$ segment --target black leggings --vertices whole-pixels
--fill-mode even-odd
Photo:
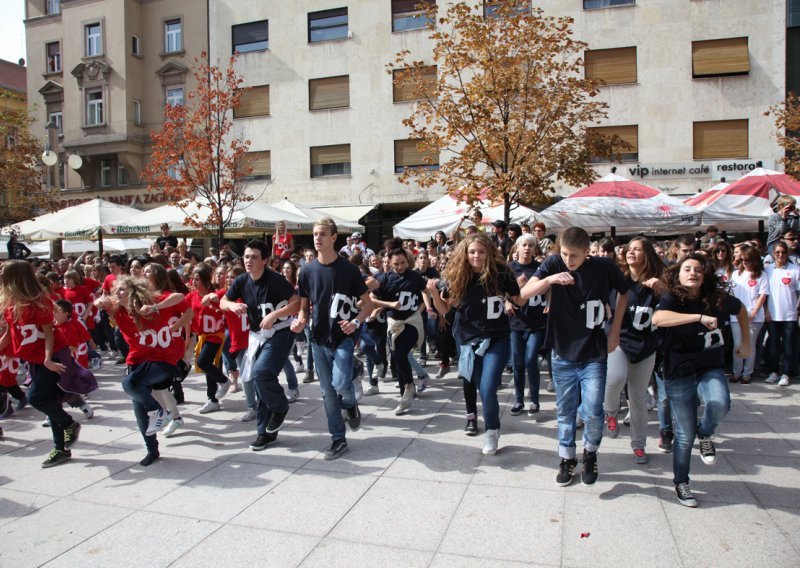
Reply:
[[[70,415],[63,408],[60,399],[63,392],[57,385],[60,375],[47,369],[43,364],[31,365],[33,379],[28,394],[30,405],[49,417],[55,448],[64,451],[64,429],[72,425],[74,421]]]
[[[401,394],[404,390],[406,384],[413,383],[413,372],[408,357],[418,339],[418,333],[416,328],[411,325],[405,325],[404,329],[394,340],[393,344],[392,357],[394,361],[400,386]]]
[[[478,387],[476,383],[462,377],[463,387],[463,391],[466,409],[467,414],[474,414],[477,418],[477,409]]]
[[[15,385],[11,386],[0,386],[0,392],[8,392],[13,398],[17,400],[21,400],[25,396],[22,390],[19,385]]]
[[[220,368],[213,363],[220,351],[222,344],[218,343],[212,343],[206,340],[201,349],[196,361],[197,365],[206,375],[207,389],[207,398],[213,402],[217,402],[216,395],[218,384],[226,382],[227,378],[222,372]]]

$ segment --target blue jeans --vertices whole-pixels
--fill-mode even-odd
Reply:
[[[367,332],[365,332],[360,335],[360,340],[359,342],[360,348],[366,357],[367,374],[369,382],[373,386],[378,384],[378,379],[373,376],[374,368],[378,365],[384,362],[378,352],[378,347],[375,338]]]
[[[559,457],[569,459],[576,459],[576,415],[580,411],[585,424],[583,438],[584,450],[595,453],[599,448],[602,439],[604,420],[604,411],[603,407],[607,369],[607,361],[585,362],[572,362],[553,353],[551,361],[551,373],[556,392],[559,447]]]
[[[500,422],[499,403],[497,397],[497,392],[509,351],[509,339],[505,337],[492,339],[489,347],[483,356],[476,356],[473,363],[472,377],[468,380],[463,381],[467,415],[477,413],[476,391],[480,391],[484,422],[486,430],[499,430]],[[464,345],[461,349],[471,349],[470,345]]]
[[[769,334],[767,364],[768,371],[777,373],[779,360],[782,346],[783,358],[783,372],[790,377],[793,377],[796,371],[796,349],[797,321],[771,321],[768,325]]]
[[[222,349],[222,358],[226,372],[227,373],[235,372],[239,370],[245,353],[246,353],[246,348],[233,352],[230,351],[230,335],[228,331],[226,331]]]
[[[526,371],[530,386],[530,399],[532,403],[539,405],[540,373],[538,363],[538,356],[545,337],[545,331],[520,331],[512,330],[510,336],[515,392],[515,403],[523,404],[526,379]]]
[[[284,391],[278,380],[278,376],[281,370],[287,362],[293,339],[293,335],[287,328],[277,332],[257,350],[251,368],[251,381],[257,395],[256,416],[258,434],[265,435],[268,421],[273,412],[284,414],[289,411],[289,404]]]
[[[329,432],[333,441],[345,439],[346,431],[342,411],[356,406],[355,393],[352,380],[353,366],[354,341],[353,337],[347,337],[336,347],[311,343],[313,356],[319,381],[328,423]]]
[[[660,370],[656,369],[655,374],[657,393],[657,398],[658,402],[657,406],[659,422],[659,430],[662,431],[672,432],[673,430],[670,402],[667,393],[663,376]]]
[[[294,390],[298,388],[298,383],[297,376],[292,363],[288,356],[283,368],[287,383],[287,387]]]
[[[140,404],[145,412],[162,409],[160,405],[152,396],[152,387],[160,383],[171,380],[177,373],[176,367],[162,362],[144,362],[131,368],[130,372],[122,379],[123,390],[129,395],[134,402]]]
[[[731,403],[728,385],[723,369],[712,369],[688,376],[665,379],[665,386],[671,406],[675,429],[673,452],[673,481],[675,485],[689,482],[690,460],[695,437],[708,437],[714,434],[717,427],[729,412]],[[703,413],[698,422],[698,405],[701,401],[704,405]]]

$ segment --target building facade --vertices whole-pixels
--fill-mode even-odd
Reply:
[[[27,81],[26,77],[27,71],[23,59],[16,63],[0,59],[0,111],[16,114],[18,112],[23,113],[27,112]],[[6,191],[0,191],[0,219],[8,219],[10,214],[9,207],[16,195],[14,188],[10,188]],[[0,159],[3,159],[3,153],[9,151],[15,144],[14,134],[8,132],[5,140],[0,140]]]

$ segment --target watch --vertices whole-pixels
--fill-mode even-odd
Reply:
[[[360,320],[357,317],[350,321],[358,328],[361,324]]]

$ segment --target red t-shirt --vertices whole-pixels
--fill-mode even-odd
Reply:
[[[112,274],[108,274],[104,279],[102,286],[102,290],[110,293],[112,287],[117,277],[116,275]]]
[[[286,232],[278,237],[273,239],[273,255],[274,255],[282,259],[289,259],[291,255],[291,251],[293,247],[293,238],[291,233]]]
[[[84,276],[82,285],[84,286],[92,293],[96,292],[98,288],[102,287],[102,283],[98,281]]]
[[[125,362],[131,366],[146,362],[163,362],[175,365],[174,352],[171,348],[172,342],[172,334],[169,329],[168,314],[159,312],[155,317],[142,318],[144,329],[140,331],[126,309],[120,306],[114,315],[119,328],[129,346],[129,352]]]
[[[234,353],[248,348],[250,327],[248,320],[247,313],[239,314],[229,311],[223,311],[230,337],[230,352]],[[220,299],[226,294],[227,290],[220,290],[216,292]],[[236,303],[243,303],[240,298]]]
[[[84,325],[89,329],[94,329],[95,325],[94,319],[90,316],[84,321],[84,314],[88,311],[91,315],[93,308],[93,295],[90,289],[83,284],[71,289],[65,287],[62,291],[62,295],[64,299],[72,303],[74,309],[78,316],[79,322]]]
[[[172,342],[170,348],[172,360],[172,364],[177,364],[178,361],[183,358],[186,343],[186,339],[182,329],[171,332],[172,338]],[[174,306],[160,311],[167,318],[167,322],[170,327],[176,323],[180,318],[190,307],[188,302],[185,299]],[[165,291],[157,299],[158,303],[169,297],[174,292]]]
[[[77,347],[77,352],[75,358],[81,366],[88,368],[89,362],[87,341],[91,338],[86,328],[77,318],[77,313],[73,312],[71,318],[63,324],[54,326],[54,334],[57,342],[61,342],[70,347]]]
[[[42,330],[43,326],[53,323],[53,301],[48,297],[43,297],[39,306],[26,308],[22,312],[18,320],[14,320],[13,312],[11,308],[6,309],[4,316],[10,329],[11,345],[13,355],[24,361],[33,364],[43,364],[45,359],[45,338]],[[66,345],[54,338],[53,354]]]
[[[192,326],[192,332],[198,335],[208,335],[205,340],[211,343],[222,343],[222,340],[214,334],[219,334],[224,328],[225,319],[222,312],[219,308],[219,304],[213,303],[208,306],[202,306],[202,297],[197,290],[192,290],[186,297],[193,311]]]
[[[12,387],[17,385],[17,375],[20,368],[20,360],[13,356],[10,343],[9,346],[0,355],[0,386],[7,387]]]

